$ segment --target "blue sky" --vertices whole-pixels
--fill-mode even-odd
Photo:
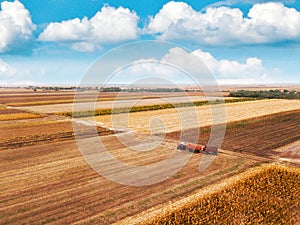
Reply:
[[[78,84],[90,66],[101,56],[112,49],[121,45],[137,41],[152,40],[158,40],[172,42],[181,46],[200,58],[212,72],[219,83],[224,84],[275,83],[300,83],[299,69],[300,55],[300,3],[294,0],[280,1],[265,1],[261,0],[239,1],[235,0],[219,1],[201,1],[197,0],[181,1],[152,1],[148,0],[134,1],[116,0],[112,1],[92,0],[42,0],[38,1],[28,0],[18,1],[1,1],[0,18],[0,85],[63,84]],[[145,74],[150,74],[153,70],[159,76],[167,76],[164,68],[156,68],[152,65],[125,71],[128,77],[133,73],[141,74],[146,67]],[[173,57],[168,52],[156,60],[161,61],[165,57]],[[179,80],[177,75],[178,82],[185,82],[183,78]],[[119,80],[124,83],[124,78]]]

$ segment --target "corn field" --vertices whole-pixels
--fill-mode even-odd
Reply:
[[[160,224],[299,224],[300,200],[300,169],[286,167],[275,165],[268,165],[256,168],[249,173],[239,175],[234,181],[230,181],[221,188],[215,188],[211,193],[205,194],[198,193],[188,197],[188,198],[145,215],[142,220],[136,221],[132,220],[122,221],[126,224],[141,224],[145,225]]]

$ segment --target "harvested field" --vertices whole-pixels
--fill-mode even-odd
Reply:
[[[0,218],[1,224],[33,223],[38,224],[51,222],[55,223],[98,224],[110,224],[124,218],[169,201],[179,200],[201,188],[239,173],[250,167],[262,162],[266,162],[272,160],[247,154],[246,152],[240,153],[220,150],[219,154],[205,172],[199,172],[199,163],[204,155],[200,154],[194,154],[188,163],[182,170],[163,182],[145,187],[131,187],[118,184],[106,180],[87,165],[77,149],[75,142],[71,140],[10,150],[0,151],[1,162],[0,167],[0,176],[1,180],[0,191]],[[104,136],[100,138],[105,146],[113,156],[121,161],[130,165],[145,165],[165,159],[176,148],[176,142],[169,139],[162,143],[153,151],[139,152],[130,149],[141,144],[132,142],[132,146],[125,146],[118,140],[117,136]],[[118,168],[110,167],[111,173],[119,174]],[[53,132],[58,129],[63,129],[52,125]],[[176,151],[180,154],[191,154],[186,152]],[[233,129],[237,127],[232,125],[228,130]],[[259,126],[259,119],[257,119],[255,124]],[[49,125],[48,131],[51,132],[51,126]],[[91,147],[98,146],[96,142]],[[174,162],[170,162],[169,169]],[[161,170],[155,172],[160,175]],[[30,132],[30,124],[27,132]],[[230,137],[234,139],[235,135]]]
[[[0,141],[0,150],[9,149],[14,149],[26,146],[38,145],[42,144],[74,139],[74,135],[73,126],[71,121],[64,121],[48,120],[36,120],[20,122],[13,124],[12,123],[0,124],[0,134],[1,132]],[[91,136],[91,132],[87,126],[82,125],[79,128],[81,132],[81,138]],[[107,129],[101,127],[97,127],[98,134],[101,136],[107,135],[115,133]]]
[[[217,100],[213,100],[210,102],[205,100],[205,101],[186,102],[172,103],[161,104],[151,105],[141,105],[129,107],[125,107],[110,109],[99,109],[87,111],[77,111],[71,112],[57,113],[57,115],[70,116],[68,117],[78,118],[107,115],[118,114],[130,113],[141,112],[159,110],[175,108],[177,108],[182,111],[181,108],[191,107],[195,107],[209,105],[214,105],[221,104],[221,100],[215,99]],[[232,103],[243,102],[252,101],[256,101],[259,99],[249,98],[238,98],[234,99],[228,98],[224,100],[224,103]]]
[[[171,103],[183,103],[188,102],[203,101],[207,99],[203,96],[193,96],[187,97],[187,95],[179,96],[172,97],[172,94],[168,94],[168,96],[154,97],[156,96],[150,95],[143,94],[125,98],[126,97],[118,97],[118,100],[114,100],[114,98],[106,99],[99,98],[102,100],[97,102],[95,108],[98,109],[110,109],[114,107],[119,108],[129,107],[136,106],[153,105]],[[73,103],[67,103],[63,104],[44,104],[33,106],[15,107],[18,109],[40,113],[56,113],[71,112],[73,109]],[[82,102],[76,103],[76,111],[84,111],[91,110],[91,101],[86,101],[86,100]],[[215,97],[211,97],[210,99],[214,100],[219,98]]]
[[[14,109],[8,109],[4,107],[0,108],[0,115],[11,114],[21,113],[23,111],[21,111]]]
[[[194,120],[195,116],[193,116],[194,111],[193,108],[184,108],[184,112],[179,109],[169,109],[153,111],[132,113],[129,116],[128,122],[127,124],[124,115],[102,116],[96,117],[96,121],[101,123],[106,127],[119,129],[118,125],[122,128],[126,127],[128,129],[140,132],[150,132],[150,124],[151,120],[159,118],[160,122],[155,124],[154,132],[165,132],[167,133],[182,130],[182,129],[197,128],[201,126],[208,126],[212,124],[211,108],[208,106],[200,106],[195,108],[199,119],[198,123]],[[225,104],[226,114],[226,122],[231,122],[236,121],[282,112],[293,110],[300,109],[300,100],[258,100],[260,101],[255,101]],[[221,113],[214,119],[214,124],[225,122],[222,119],[224,116],[222,109],[220,105],[215,105],[216,112],[221,109]],[[112,126],[112,118],[116,125]],[[182,112],[181,116],[178,112]]]
[[[289,165],[289,164],[296,165],[300,166],[300,141],[297,141],[280,148],[279,148],[274,151],[278,154],[276,154],[276,157],[279,162],[283,162]]]
[[[34,113],[30,113],[25,111],[14,109],[11,108],[0,104],[0,121],[14,120],[27,119],[40,118],[41,116],[41,115]]]
[[[225,136],[222,145],[222,149],[245,153],[249,153],[261,156],[268,157],[279,154],[277,148],[281,147],[300,140],[300,110],[292,111],[269,115],[257,118],[228,123]],[[209,138],[210,132],[210,126],[201,128],[199,143],[205,144]],[[178,139],[180,135],[180,132],[174,132],[167,135],[169,138]],[[190,134],[196,131],[194,130],[190,130]]]
[[[300,182],[300,169],[289,168],[276,165],[269,165],[252,169],[212,187],[208,187],[187,198],[169,205],[162,205],[159,209],[141,214],[129,219],[120,222],[117,224],[152,224],[234,224],[297,224],[300,222],[299,218],[300,206]]]
[[[32,119],[41,117],[40,115],[32,113],[17,113],[11,114],[12,113],[8,114],[1,114],[0,117],[0,121],[13,120],[28,119]]]
[[[179,157],[192,157],[180,171],[173,175],[165,176],[164,170],[174,168],[179,161],[175,159],[167,162],[166,167],[151,171],[151,175],[157,175],[163,178],[162,182],[146,186],[127,186],[112,182],[97,173],[87,164],[78,148],[78,143],[74,139],[73,125],[70,118],[54,115],[44,115],[40,118],[0,121],[0,224],[110,224],[157,206],[161,206],[168,202],[184,199],[202,188],[233,176],[262,163],[276,161],[280,162],[280,158],[298,159],[299,154],[294,154],[297,147],[291,147],[292,151],[286,150],[271,149],[299,140],[299,110],[293,112],[289,110],[299,109],[300,101],[276,100],[260,100],[262,101],[228,104],[227,111],[227,120],[236,122],[229,123],[225,138],[225,144],[217,156],[211,156],[176,150],[178,131],[181,125],[176,125],[176,111],[162,110],[130,114],[130,127],[139,132],[114,134],[109,129],[98,127],[98,137],[91,137],[91,125],[84,119],[80,119],[76,125],[81,133],[78,140],[88,144],[83,150],[93,153],[97,149],[100,139],[111,156],[127,165],[139,167],[157,163],[169,158],[173,154]],[[24,93],[5,93],[0,90],[0,98],[8,104],[51,104],[58,101],[69,101],[74,93],[66,92],[59,92],[35,93],[28,91]],[[159,141],[159,135],[148,137],[149,125],[150,120],[162,116],[168,131],[174,131],[166,136],[163,142]],[[201,124],[190,121],[188,128],[196,128],[211,123],[209,107],[204,106],[197,108]],[[106,170],[111,174],[117,176],[136,174],[129,170],[122,170],[109,159],[100,157]],[[149,102],[157,101],[159,93],[125,93],[121,98],[121,105],[127,98],[129,102],[142,96]],[[32,106],[34,110],[42,108],[48,114],[52,109],[65,111],[64,104]],[[0,115],[13,115],[22,108],[8,108],[0,105]],[[210,131],[210,127],[202,127],[201,143],[206,141]],[[112,104],[115,94],[107,93],[104,104]],[[213,161],[207,169],[199,172],[200,164]],[[159,134],[161,128],[160,123],[150,123]],[[105,116],[96,118],[105,125],[109,127],[109,120],[102,120]],[[89,99],[89,93],[83,93],[83,101]],[[148,151],[150,144],[156,144],[155,149]],[[130,136],[137,134],[140,142]],[[142,174],[142,178],[147,180],[149,174]],[[270,113],[280,113],[273,115],[258,117]],[[177,99],[183,99],[179,96],[171,96]],[[121,139],[126,138],[126,145]],[[195,98],[202,98],[197,94]],[[100,153],[92,156],[101,156]],[[279,215],[283,212],[278,209]],[[299,165],[296,161],[293,165]],[[279,201],[283,200],[278,196]]]
[[[40,118],[41,116],[41,115],[34,113],[30,113],[25,111],[9,108],[5,107],[7,106],[0,105],[0,121],[15,120],[27,119]]]
[[[93,101],[95,97],[95,93],[87,91],[88,92],[81,92],[77,93],[73,91],[65,91],[51,92],[47,91],[43,92],[32,92],[28,91],[21,92],[23,91],[13,92],[1,92],[0,99],[0,104],[5,104],[11,106],[28,106],[51,105],[67,103],[73,103],[76,94],[76,102],[82,102]],[[145,98],[148,99],[167,98],[171,97],[194,96],[202,96],[205,95],[201,92],[193,92],[189,93],[179,92],[161,92],[157,93],[153,92],[119,92],[121,93],[113,92],[100,92],[97,101],[112,101],[116,99],[120,100],[139,99]]]
[[[263,161],[263,159],[253,157],[247,158],[230,154],[221,153],[207,170],[200,173],[198,169],[200,160],[204,156],[200,154],[192,155],[191,160],[180,172],[160,183],[144,187],[135,187],[125,186],[106,180],[87,165],[80,154],[74,141],[66,141],[62,142],[21,148],[13,150],[0,151],[1,162],[0,167],[0,224],[41,224],[45,223],[68,224],[72,223],[83,224],[110,224],[121,219],[162,203],[185,196],[198,189],[211,183],[240,172],[251,166]],[[113,136],[101,137],[103,142],[114,156],[118,156],[127,163],[138,165],[143,165],[147,162],[153,162],[164,157],[174,150],[175,145],[169,145],[170,149],[166,149],[164,144],[158,147],[160,154],[156,154],[151,151],[138,154],[124,146]],[[117,169],[110,167],[111,173],[119,174]],[[183,152],[178,151],[178,154],[191,154]],[[155,172],[160,175],[160,169]],[[170,162],[170,167],[175,162]]]

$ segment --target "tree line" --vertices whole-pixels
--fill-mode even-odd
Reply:
[[[229,96],[232,97],[246,97],[257,98],[280,99],[300,99],[300,92],[298,92],[294,90],[286,90],[288,89],[281,90],[275,89],[277,90],[262,90],[258,91],[246,90],[239,90],[230,92]]]

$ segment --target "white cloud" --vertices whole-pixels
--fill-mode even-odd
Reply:
[[[16,70],[13,68],[8,64],[1,59],[0,60],[0,78],[4,78],[11,77],[16,74]]]
[[[267,69],[265,68],[261,59],[254,57],[249,57],[243,62],[225,59],[217,59],[209,53],[198,49],[190,53],[179,47],[176,47],[169,50],[170,51],[160,59],[140,59],[129,66],[118,70],[110,83],[130,83],[142,79],[151,77],[152,78],[163,78],[175,83],[189,83],[194,84],[195,80],[203,84],[214,84],[216,81],[221,84],[240,84],[271,82]],[[190,77],[190,75],[194,76],[198,77]]]
[[[181,48],[171,48],[168,53],[161,60],[172,64],[177,65],[182,68],[187,68],[191,73],[189,74],[196,74],[200,75],[196,80],[203,82],[214,83],[213,78],[209,75],[212,73],[218,83],[257,83],[266,82],[270,81],[267,71],[264,67],[261,59],[254,57],[250,57],[245,60],[245,62],[239,62],[234,60],[222,59],[218,60],[209,53],[198,49],[190,53],[186,52]],[[195,55],[197,58],[196,60]]]
[[[73,44],[72,45],[72,49],[76,51],[88,52],[92,52],[101,47],[94,44],[95,43],[87,42],[77,42]]]
[[[43,32],[39,36],[39,41],[53,41],[57,42],[62,41],[74,41],[73,49],[85,51],[83,50],[91,51],[95,49],[98,45],[110,43],[116,43],[128,40],[135,40],[138,36],[139,29],[137,24],[139,19],[135,12],[129,10],[129,9],[121,7],[117,8],[111,7],[106,5],[90,19],[86,18],[81,19],[77,18],[70,20],[59,22],[50,23]]]
[[[281,40],[290,40],[295,39],[300,37],[300,13],[293,8],[289,8],[285,7],[282,3],[268,3],[264,4],[257,4],[252,7],[247,15],[251,18],[245,22],[248,22],[248,27],[251,28],[253,27],[253,34],[256,35],[259,42],[265,42]]]
[[[28,10],[24,6],[21,2],[16,0],[13,2],[9,2],[5,1],[1,3],[0,20],[0,53],[8,52],[20,48],[24,49],[24,45],[30,41],[32,37],[32,32],[37,28],[32,22],[30,14]]]
[[[245,83],[243,84],[250,83],[255,83],[270,82],[271,80],[268,75],[267,69],[263,65],[263,63],[261,59],[254,57],[250,57],[245,60],[245,62],[241,62],[234,60],[221,59],[219,60],[213,57],[210,53],[201,51],[203,50],[198,49],[191,53],[200,58],[203,62],[211,71],[215,76],[218,82],[222,84],[232,84]]]
[[[240,3],[245,4],[254,5],[252,4],[265,3],[270,2],[270,0],[249,0],[245,1],[241,0],[226,0],[224,1],[219,1],[211,4],[205,7],[204,9],[211,7],[229,6]],[[295,3],[295,0],[272,0],[272,2],[292,3]]]
[[[143,75],[150,76],[158,77],[162,77],[166,78],[171,77],[175,74],[179,74],[178,73],[177,69],[168,65],[161,61],[159,61],[153,58],[154,59],[146,59],[148,60],[143,59],[136,61],[128,67],[129,73],[130,74],[137,76]]]
[[[40,34],[39,39],[43,41],[79,41],[88,38],[89,31],[91,30],[90,23],[90,22],[86,17],[81,20],[77,18],[70,20],[60,22],[62,23],[53,22],[48,25],[44,31]]]
[[[246,17],[241,10],[237,8],[221,7],[208,7],[204,13],[195,11],[187,4],[183,2],[177,2],[171,1],[163,6],[163,7],[154,17],[150,17],[150,21],[144,32],[155,35],[157,38],[165,40],[174,40],[178,39],[189,40],[199,43],[218,45],[262,43],[268,43],[276,41],[289,40],[296,40],[300,38],[300,14],[296,9],[285,7],[282,3],[272,2],[253,5]]]
[[[46,71],[46,69],[41,65],[37,63],[35,63],[31,65],[23,61],[19,63],[11,62],[8,63],[0,59],[0,86],[13,85],[38,85],[39,83],[35,81],[40,77],[45,75]]]
[[[145,84],[144,82],[149,82],[153,84],[161,84],[166,80],[173,81],[171,80],[179,81],[183,74],[175,68],[169,65],[167,65],[163,62],[154,58],[147,59],[141,59],[134,62],[124,67],[120,68],[116,70],[111,78],[110,77],[109,83],[114,84],[132,84],[136,82],[141,82]]]

